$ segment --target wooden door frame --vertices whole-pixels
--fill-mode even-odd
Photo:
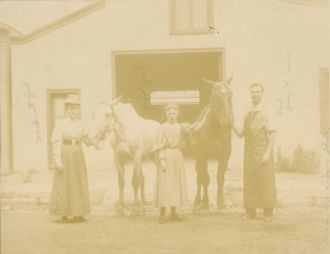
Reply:
[[[52,129],[52,119],[53,115],[51,115],[52,111],[51,98],[52,95],[57,94],[71,94],[69,93],[77,94],[79,99],[80,99],[81,95],[81,92],[79,88],[74,88],[70,89],[47,89],[46,92],[47,93],[46,97],[47,113],[46,112],[47,118],[47,160],[48,168],[52,168],[54,166],[50,164],[52,155],[51,150],[51,134],[53,130]]]
[[[329,135],[329,119],[328,117],[327,122],[323,122],[326,120],[322,119],[323,115],[322,113],[321,115],[324,105],[321,103],[323,103],[322,96],[324,82],[323,75],[326,75],[328,78],[328,80],[325,80],[326,83],[328,87],[328,101],[329,99],[329,86],[330,82],[329,78],[329,68],[320,68],[319,71],[319,113],[319,117],[320,133],[323,135]],[[327,111],[329,112],[329,104],[326,106],[328,107]],[[322,127],[322,123],[326,125],[326,127],[325,129],[323,125]]]
[[[222,56],[218,64],[219,72],[224,79],[226,78],[225,53],[225,48],[188,48],[186,49],[165,49],[137,50],[132,50],[124,51],[120,50],[116,51],[112,51],[111,55],[112,71],[112,99],[116,98],[118,96],[117,93],[116,69],[116,57],[122,55],[135,55],[139,54],[143,55],[150,54],[169,54],[192,53],[221,53]]]

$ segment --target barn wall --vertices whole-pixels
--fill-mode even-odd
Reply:
[[[275,109],[280,109],[278,104],[280,100],[285,104],[289,93],[292,111],[285,109],[279,118],[279,145],[290,153],[293,145],[299,142],[309,147],[318,147],[319,126],[318,75],[320,67],[330,68],[330,35],[329,31],[330,17],[329,7],[319,7],[286,3],[274,0],[264,1],[214,0],[215,33],[202,35],[185,35],[175,36],[169,34],[169,23],[168,2],[162,0],[118,1],[107,1],[106,7],[35,40],[27,44],[13,46],[12,50],[14,149],[15,170],[33,167],[44,170],[47,166],[47,141],[46,89],[81,88],[83,120],[87,120],[90,106],[95,102],[111,98],[113,81],[112,64],[112,51],[131,50],[209,48],[225,48],[225,71],[227,75],[234,74],[232,86],[234,94],[235,115],[237,119],[249,104],[248,87],[254,81],[264,84],[266,92],[264,101]],[[109,147],[105,151],[97,152],[88,149],[87,159],[91,167],[98,168],[107,167],[111,159],[106,154],[110,151]],[[237,151],[231,161],[232,168],[241,165],[242,141],[235,138],[233,150]],[[23,19],[34,19],[28,13]]]
[[[11,172],[12,168],[12,164],[11,157],[12,153],[11,148],[11,137],[12,139],[11,130],[11,114],[10,116],[11,108],[11,95],[10,64],[11,64],[10,57],[10,40],[9,31],[3,30],[0,27],[0,96],[1,100],[0,107],[1,118],[0,123],[1,138],[0,145],[1,158],[0,165],[0,173],[6,173]]]

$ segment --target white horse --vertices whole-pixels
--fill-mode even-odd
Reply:
[[[133,160],[134,169],[132,183],[134,191],[134,204],[139,205],[139,190],[142,203],[145,201],[144,184],[144,179],[142,169],[142,158],[146,155],[156,155],[165,143],[165,140],[160,123],[152,120],[148,120],[140,117],[130,103],[121,103],[120,97],[109,103],[101,103],[95,106],[95,110],[93,116],[93,120],[89,130],[89,138],[96,147],[108,137],[110,138],[110,142],[114,153],[114,164],[118,174],[119,196],[119,205],[124,207],[124,165],[128,156]],[[158,156],[152,156],[153,160],[158,164]]]

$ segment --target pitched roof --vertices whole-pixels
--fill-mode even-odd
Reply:
[[[82,1],[78,0],[79,1],[0,1],[0,28],[7,29],[10,31],[10,35],[13,43],[19,44],[28,42],[78,19],[95,11],[104,6],[106,0],[86,0]],[[21,17],[29,17],[25,19]]]

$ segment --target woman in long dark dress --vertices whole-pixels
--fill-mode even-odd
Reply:
[[[244,126],[241,130],[234,126],[234,130],[237,135],[245,138],[244,151],[244,191],[243,196],[247,217],[253,220],[256,216],[256,209],[261,207],[264,211],[264,216],[265,220],[270,220],[273,215],[273,210],[276,205],[276,195],[275,176],[273,154],[273,146],[275,138],[276,130],[269,115],[261,105],[261,100],[263,93],[263,87],[259,84],[254,83],[250,87],[250,93],[252,101],[252,106],[247,112],[244,118]]]
[[[76,95],[69,95],[64,103],[66,114],[66,118],[57,122],[52,134],[51,139],[53,146],[53,155],[56,169],[54,174],[50,205],[50,213],[62,216],[61,222],[69,222],[69,216],[73,216],[73,222],[81,222],[87,220],[83,217],[90,212],[89,192],[86,165],[83,153],[81,146],[84,139],[84,132],[82,124],[79,118],[79,108],[80,104]]]

